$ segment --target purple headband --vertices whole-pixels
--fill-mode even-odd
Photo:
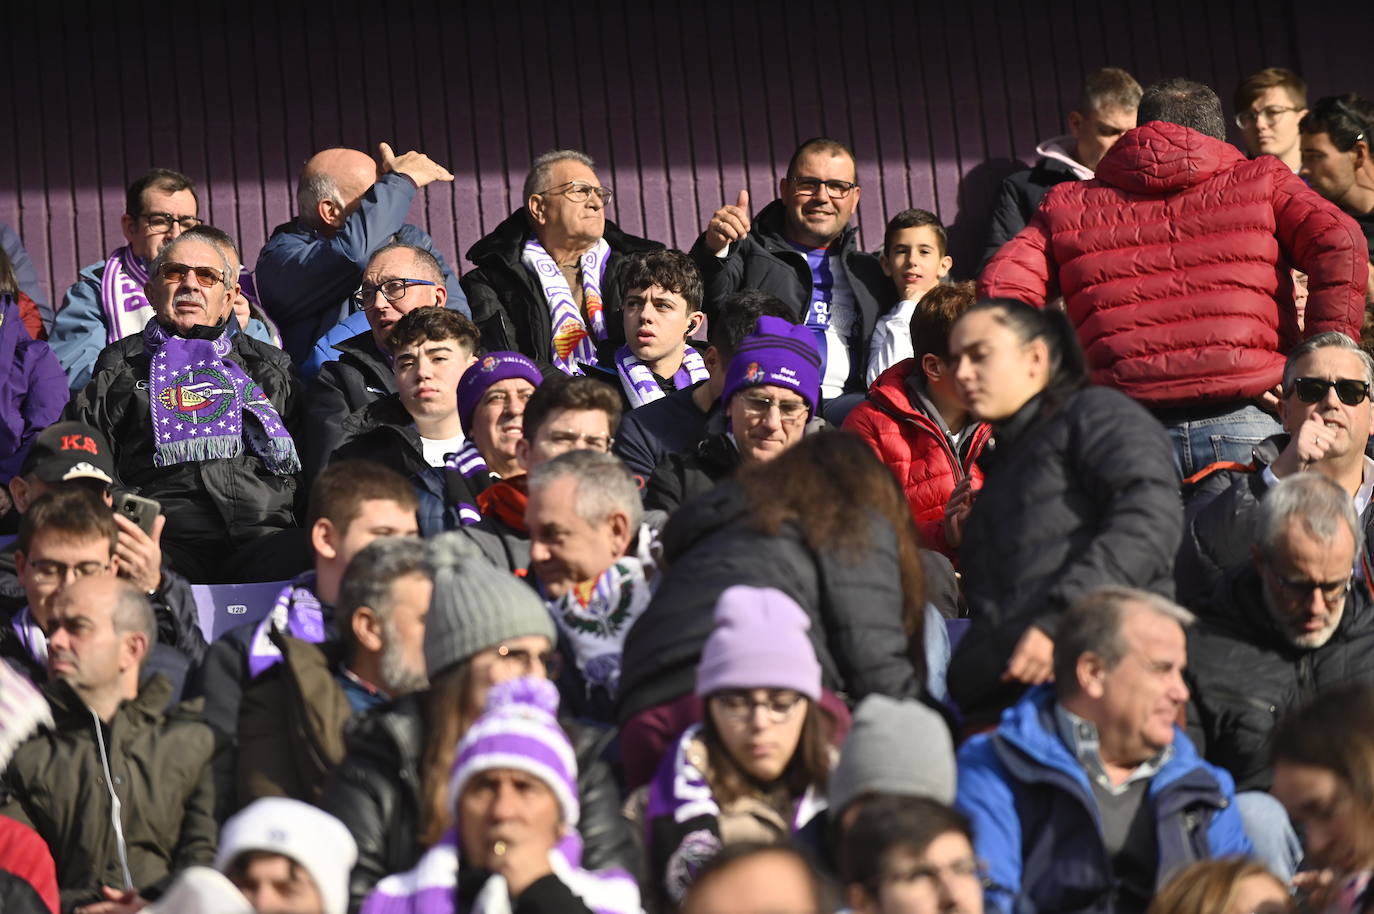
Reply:
[[[495,351],[481,357],[468,368],[461,379],[457,390],[459,414],[464,434],[470,436],[473,415],[482,396],[493,385],[501,381],[517,378],[526,380],[535,387],[540,386],[544,377],[537,366],[527,357],[517,352],[509,351]]]

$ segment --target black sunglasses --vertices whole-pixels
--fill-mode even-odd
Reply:
[[[1329,390],[1334,387],[1341,403],[1351,406],[1357,405],[1369,397],[1370,386],[1368,381],[1353,379],[1341,379],[1333,381],[1319,378],[1300,378],[1294,379],[1291,392],[1295,393],[1302,402],[1313,404],[1321,402],[1325,399]]]

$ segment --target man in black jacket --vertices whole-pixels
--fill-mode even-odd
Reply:
[[[1324,688],[1351,680],[1374,682],[1374,612],[1366,581],[1355,581],[1351,571],[1364,537],[1349,497],[1339,486],[1315,473],[1301,473],[1280,481],[1260,505],[1252,562],[1231,576],[1215,604],[1202,617],[1202,624],[1190,633],[1188,681],[1192,694],[1189,717],[1190,731],[1206,759],[1231,771],[1239,790],[1270,788],[1270,739],[1277,720]]]
[[[1098,162],[1113,144],[1128,130],[1136,126],[1136,111],[1143,93],[1139,84],[1130,74],[1119,68],[1107,67],[1088,76],[1076,106],[1067,116],[1068,134],[1044,141],[1035,149],[1039,158],[1033,167],[1013,173],[1004,180],[993,213],[980,263],[984,267],[1005,243],[1026,227],[1050,188],[1067,181],[1092,179]]]
[[[237,331],[237,322],[229,319],[238,287],[225,253],[205,238],[187,236],[167,242],[153,261],[145,290],[155,313],[141,333],[123,339],[102,351],[90,383],[71,401],[66,414],[99,429],[112,444],[119,481],[141,494],[159,501],[167,518],[162,545],[174,568],[191,579],[205,583],[289,578],[308,561],[296,523],[297,478],[301,467],[292,436],[300,408],[299,383],[284,352]]]
[[[582,374],[579,363],[594,364],[601,344],[613,351],[625,342],[617,276],[622,258],[627,254],[660,249],[664,245],[624,233],[604,215],[612,191],[600,185],[591,157],[577,150],[550,150],[534,160],[524,183],[524,205],[468,250],[466,258],[478,267],[460,280],[486,350],[517,350],[544,367],[553,366],[569,374]]]
[[[878,316],[895,301],[895,291],[875,256],[858,249],[857,228],[849,224],[861,196],[854,155],[847,146],[831,138],[812,138],[799,146],[778,186],[779,198],[760,211],[756,220],[750,220],[748,191],[741,191],[735,204],[717,209],[690,253],[705,281],[707,317],[713,319],[727,296],[744,288],[757,288],[775,295],[792,308],[798,320],[814,332],[823,357],[822,396],[831,400],[845,393],[863,394],[868,347]],[[827,421],[837,422],[844,418],[828,412]]]
[[[353,302],[363,310],[369,329],[336,344],[340,358],[325,363],[307,388],[304,430],[304,464],[309,477],[315,476],[341,441],[343,421],[356,411],[397,390],[388,341],[389,331],[406,314],[421,307],[445,307],[449,297],[442,268],[432,252],[416,245],[393,243],[377,251],[368,263]],[[477,335],[474,327],[469,355],[477,348]]]

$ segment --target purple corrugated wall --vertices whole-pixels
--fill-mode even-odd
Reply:
[[[1028,161],[1038,140],[1061,131],[1062,116],[1086,70],[1122,65],[1143,81],[1183,74],[1214,84],[1226,103],[1238,78],[1264,65],[1290,65],[1306,74],[1314,97],[1371,85],[1363,41],[1374,25],[1369,4],[1284,0],[1109,2],[974,0],[966,2],[629,2],[590,0],[581,3],[326,2],[309,5],[281,0],[194,3],[7,0],[0,8],[0,104],[8,104],[10,129],[0,141],[0,219],[19,229],[51,295],[58,298],[78,270],[120,243],[119,221],[126,181],[152,165],[178,168],[200,182],[205,216],[240,239],[249,263],[273,227],[291,216],[295,172],[312,151],[332,145],[421,149],[453,170],[457,180],[422,192],[410,215],[454,262],[515,207],[526,164],[537,153],[556,146],[582,147],[598,160],[601,179],[617,191],[610,216],[627,230],[686,248],[714,209],[747,186],[756,210],[774,196],[777,176],[798,139],[823,133],[850,141],[858,153],[863,243],[878,246],[885,216],[911,205],[931,208],[952,224],[956,268],[972,264],[995,186],[1019,158]]]

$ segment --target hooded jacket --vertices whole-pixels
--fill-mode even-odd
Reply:
[[[989,864],[990,885],[985,891],[986,910],[1003,914],[1115,912],[1119,892],[1101,832],[1100,818],[1088,775],[1056,732],[1053,686],[1039,686],[1004,713],[997,731],[972,737],[957,753],[958,783],[955,806],[971,818],[977,856]],[[1153,810],[1157,824],[1158,888],[1183,867],[1200,860],[1253,853],[1235,804],[1235,788],[1229,774],[1203,761],[1186,735],[1175,727],[1172,756],[1150,780],[1144,801]]]
[[[356,912],[364,899],[382,877],[412,869],[425,850],[418,840],[423,807],[421,766],[426,727],[427,692],[404,696],[374,711],[353,717],[345,731],[345,756],[325,790],[319,806],[345,823],[357,842],[359,855],[350,877],[350,911]],[[635,873],[635,851],[629,829],[620,812],[620,791],[609,767],[602,759],[615,732],[563,722],[576,754],[580,811],[578,830],[583,842],[582,867],[594,871],[616,866]]]
[[[118,844],[120,839],[112,819],[112,793],[119,799],[121,828],[133,885],[144,897],[155,898],[179,871],[189,866],[213,864],[218,831],[213,815],[214,794],[209,763],[215,744],[210,729],[198,721],[194,705],[175,712],[165,711],[172,685],[160,675],[145,681],[136,698],[122,702],[108,726],[100,722],[65,682],[52,683],[46,690],[56,724],[53,730],[40,732],[19,748],[4,778],[6,798],[0,812],[31,826],[46,840],[56,863],[63,911],[104,899],[100,886],[125,886]],[[102,759],[102,745],[108,758],[108,770]]]
[[[960,453],[956,453],[944,433],[933,419],[914,404],[907,388],[907,378],[920,367],[915,359],[907,359],[884,371],[870,388],[867,399],[856,406],[845,419],[844,428],[857,434],[867,442],[881,461],[893,471],[906,494],[923,547],[939,552],[956,561],[958,552],[946,542],[944,528],[944,509],[957,484],[971,475],[975,490],[982,485],[982,472],[976,462],[991,435],[991,426],[980,422],[965,441]]]
[[[1309,188],[1280,161],[1269,155],[1250,160],[1229,144],[1175,124],[1155,120],[1127,132],[1100,161],[1093,181],[1063,183],[1050,191],[1027,227],[1001,249],[981,274],[978,296],[1014,298],[1042,308],[1058,290],[1085,350],[1094,383],[1111,386],[1152,407],[1193,406],[1253,398],[1280,383],[1285,352],[1302,338],[1333,330],[1360,339],[1368,261],[1362,235],[1353,220]],[[1290,272],[1294,268],[1308,274],[1310,293],[1303,330],[1298,329]]]
[[[1297,647],[1277,628],[1265,603],[1261,578],[1251,564],[1230,574],[1214,602],[1199,615],[1199,622],[1189,630],[1187,681],[1192,694],[1188,731],[1207,760],[1233,773],[1239,790],[1268,790],[1272,781],[1270,756],[1272,733],[1280,718],[1329,687],[1354,680],[1374,684],[1374,609],[1364,582],[1353,582],[1347,592],[1342,618],[1329,641],[1315,649]]]
[[[1004,244],[1026,227],[1050,189],[1066,181],[1090,179],[1093,175],[1091,170],[1074,160],[1068,151],[1074,142],[1073,136],[1061,136],[1041,143],[1036,150],[1039,157],[1034,166],[1013,173],[1003,180],[993,211],[987,237],[980,261],[980,269],[986,265]]]
[[[550,350],[552,331],[549,307],[539,282],[521,261],[523,247],[532,233],[525,208],[521,207],[470,248],[465,256],[478,268],[463,275],[461,282],[486,351],[509,350],[518,351],[534,360],[546,374],[552,369]],[[611,249],[602,283],[604,315],[611,350],[625,343],[620,289],[617,275],[625,255],[663,249],[663,244],[624,233],[612,220],[606,219],[603,237]]]

